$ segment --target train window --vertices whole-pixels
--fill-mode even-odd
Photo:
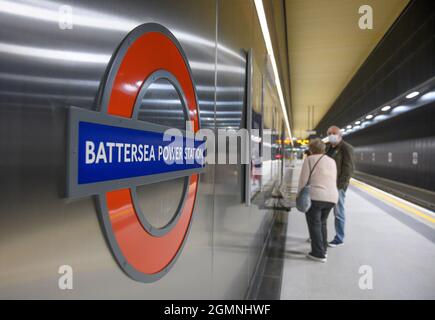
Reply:
[[[186,116],[183,104],[178,92],[172,83],[166,79],[162,78],[152,83],[148,88],[142,100],[138,113],[138,119],[144,121],[169,127],[184,130],[185,126]],[[181,178],[142,186],[136,188],[138,201],[142,212],[149,224],[155,228],[162,228],[169,224],[178,210],[179,205],[182,201],[184,196],[184,187],[187,178]]]

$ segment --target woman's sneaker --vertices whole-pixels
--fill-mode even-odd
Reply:
[[[335,247],[343,245],[343,242],[340,242],[334,239],[334,240],[328,243],[328,246],[331,247]]]
[[[306,256],[308,259],[319,262],[325,263],[328,260],[325,258],[321,258],[313,256],[311,253],[308,253]]]

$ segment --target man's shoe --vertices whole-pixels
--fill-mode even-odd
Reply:
[[[314,257],[316,256],[311,255],[311,253],[308,253],[306,256],[308,259],[319,262],[325,263],[327,261],[326,257],[324,258]]]
[[[328,243],[329,248],[330,247],[335,247],[340,246],[344,244],[343,242],[340,242],[336,240],[334,240]]]

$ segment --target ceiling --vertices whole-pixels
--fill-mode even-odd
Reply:
[[[307,136],[306,130],[314,128],[324,115],[364,61],[405,7],[410,0],[285,0],[287,27],[288,54],[290,67],[291,99],[291,105],[293,120],[292,132],[294,137],[303,138]],[[361,5],[370,5],[373,9],[373,30],[361,30],[358,25],[359,18],[363,15],[357,12]],[[315,109],[311,114],[309,109]]]

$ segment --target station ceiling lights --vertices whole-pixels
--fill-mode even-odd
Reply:
[[[349,125],[345,126],[346,129],[341,129],[344,135],[350,134],[365,128],[371,125],[409,111],[435,101],[435,76],[413,90],[401,95],[393,100],[384,105],[373,110],[368,114],[364,115],[359,119],[352,122],[356,126]]]
[[[406,96],[407,99],[411,99],[419,95],[420,93],[418,91],[414,91],[407,95]]]

